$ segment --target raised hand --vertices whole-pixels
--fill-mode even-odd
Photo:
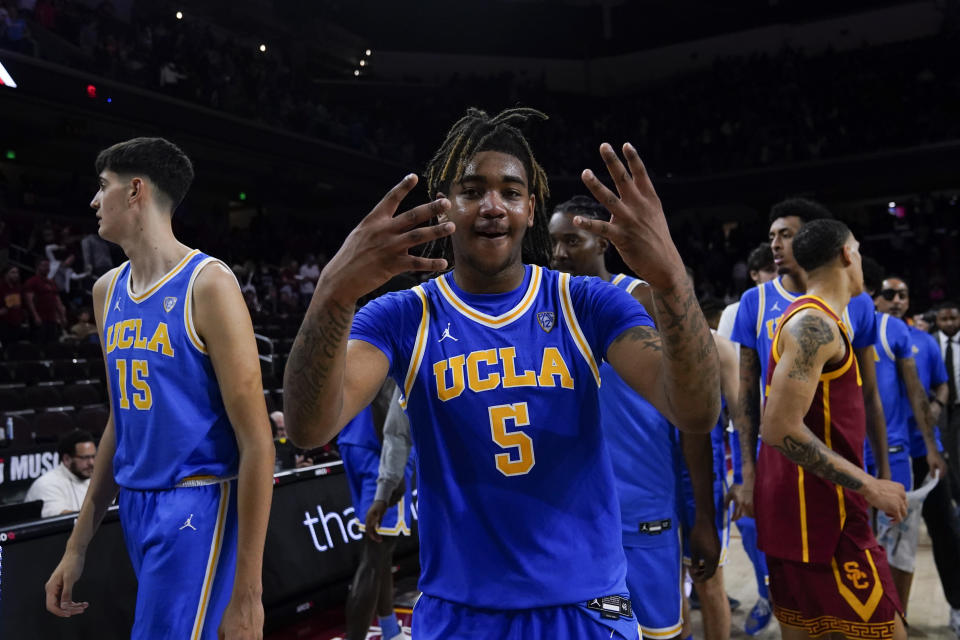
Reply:
[[[575,225],[608,239],[617,249],[629,267],[652,285],[655,289],[666,284],[684,270],[680,256],[671,238],[661,204],[637,151],[630,143],[623,144],[623,153],[629,167],[629,172],[608,142],[600,145],[600,153],[617,190],[616,194],[608,188],[588,169],[583,171],[582,180],[597,200],[607,208],[612,215],[609,222],[578,217],[573,218]]]
[[[417,175],[410,174],[388,192],[384,197],[347,237],[340,249],[323,270],[317,289],[335,292],[342,299],[356,300],[385,283],[394,276],[409,271],[441,271],[448,266],[445,259],[431,259],[410,255],[408,249],[453,234],[455,226],[452,222],[419,227],[449,209],[451,203],[443,198],[410,209],[398,215],[394,215],[403,200],[418,182]]]

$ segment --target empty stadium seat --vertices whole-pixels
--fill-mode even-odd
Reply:
[[[51,373],[50,368],[46,363],[37,361],[16,362],[14,373],[15,381],[27,384],[34,384],[38,382],[47,381],[51,379]]]
[[[55,442],[63,435],[76,428],[75,422],[69,412],[63,411],[48,411],[38,413],[33,417],[32,424],[32,430],[34,434],[34,440],[38,443]]]
[[[44,358],[43,353],[40,347],[29,342],[20,341],[7,345],[4,350],[7,360],[13,361],[32,360],[40,360]]]
[[[12,411],[28,409],[28,401],[22,390],[6,389],[0,389],[0,411]]]
[[[26,388],[23,393],[26,399],[27,407],[36,409],[60,406],[65,404],[58,388],[51,386],[32,386]]]
[[[66,360],[56,360],[51,363],[51,375],[53,379],[69,382],[88,378],[89,374],[89,363],[85,360],[79,360],[70,359]]]
[[[52,343],[44,346],[44,355],[46,359],[54,360],[61,359],[72,359],[76,357],[76,345],[72,343]]]
[[[62,398],[64,404],[80,407],[105,403],[105,399],[98,384],[70,384],[64,386],[62,390]]]
[[[103,432],[109,416],[109,410],[104,406],[88,407],[80,410],[73,414],[74,422],[77,428],[87,431],[99,437]]]

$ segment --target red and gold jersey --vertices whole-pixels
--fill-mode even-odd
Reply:
[[[842,533],[862,549],[876,543],[867,517],[867,503],[861,495],[822,478],[796,464],[775,448],[763,443],[759,454],[755,492],[755,502],[759,547],[771,556],[801,562],[830,563]],[[768,392],[779,358],[779,337],[791,317],[803,309],[815,308],[825,312],[840,327],[846,354],[839,364],[825,366],[803,423],[827,446],[861,468],[865,433],[865,414],[860,373],[848,332],[839,316],[822,300],[814,296],[802,296],[784,311],[773,341],[766,383]]]

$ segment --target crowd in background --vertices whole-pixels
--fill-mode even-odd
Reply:
[[[422,145],[406,125],[428,111],[439,124],[459,117],[466,96],[498,95],[499,105],[520,103],[537,106],[557,119],[560,130],[594,132],[635,142],[651,165],[675,174],[701,174],[823,159],[935,142],[960,136],[960,122],[954,116],[960,106],[960,68],[951,62],[959,34],[947,18],[940,34],[914,41],[811,54],[787,47],[777,53],[718,58],[709,69],[682,74],[611,99],[550,92],[541,79],[505,74],[497,77],[453,76],[444,84],[398,95],[390,86],[359,92],[317,76],[315,55],[297,42],[273,43],[262,53],[257,41],[195,18],[178,19],[167,3],[136,3],[130,21],[118,18],[110,0],[91,8],[75,0],[37,0],[27,20],[8,0],[0,1],[0,46],[53,59],[106,77],[405,163],[422,163],[431,145]],[[537,143],[555,175],[575,175],[596,152],[587,136],[548,136]],[[38,46],[30,30],[51,33],[66,46]],[[357,83],[376,81],[376,74],[366,70]]]

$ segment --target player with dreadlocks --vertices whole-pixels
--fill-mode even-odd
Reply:
[[[476,109],[454,125],[426,172],[434,201],[394,216],[402,199],[416,185],[416,176],[405,177],[363,220],[324,269],[289,358],[285,376],[285,411],[291,436],[301,446],[328,442],[374,395],[388,374],[400,386],[417,454],[422,574],[413,623],[417,640],[471,638],[638,638],[638,629],[627,594],[617,501],[610,461],[599,423],[599,363],[606,358],[622,379],[682,429],[706,434],[720,413],[717,353],[668,230],[659,202],[634,147],[624,146],[629,171],[607,143],[600,150],[620,197],[586,170],[582,179],[613,215],[610,222],[577,218],[578,225],[613,241],[629,266],[650,282],[658,333],[648,312],[623,290],[595,278],[572,277],[536,265],[550,256],[545,211],[547,181],[518,126],[540,112],[516,109],[492,117]],[[382,296],[354,314],[355,301],[400,271],[445,271],[453,269],[415,288]],[[441,257],[410,256],[409,248],[432,241]]]

